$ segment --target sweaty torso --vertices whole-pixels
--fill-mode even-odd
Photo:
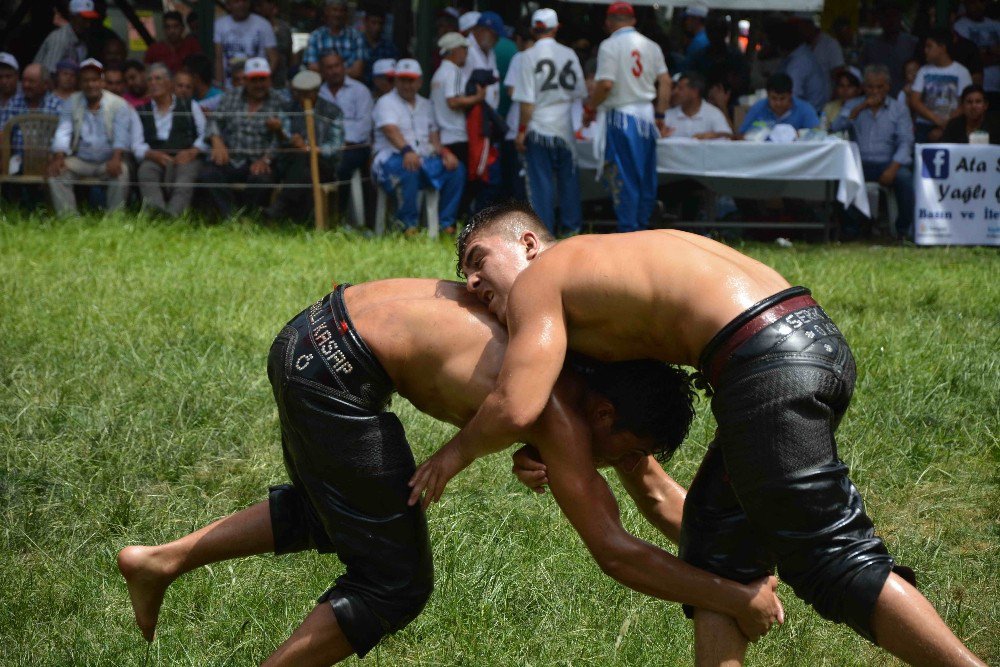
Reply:
[[[694,366],[707,343],[726,324],[755,303],[790,286],[775,270],[726,246],[697,235],[673,230],[657,230],[623,234],[573,237],[547,249],[518,279],[513,290],[520,290],[524,279],[559,288],[566,317],[570,349],[604,360],[647,358]]]
[[[418,410],[438,419],[457,425],[467,423],[494,386],[506,348],[507,332],[460,283],[427,279],[393,279],[372,282],[350,287],[345,292],[345,303],[355,328],[390,376],[399,394],[410,401]]]

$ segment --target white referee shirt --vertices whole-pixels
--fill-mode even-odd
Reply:
[[[375,165],[381,164],[392,155],[399,152],[388,139],[382,129],[388,125],[394,125],[400,130],[405,140],[421,158],[432,154],[434,149],[430,139],[430,133],[439,129],[434,119],[434,111],[431,103],[427,98],[417,95],[413,106],[399,96],[398,91],[394,90],[380,97],[374,107],[373,118],[375,126],[374,145]]]
[[[343,114],[344,142],[350,144],[367,144],[371,142],[372,128],[372,122],[373,98],[368,88],[361,83],[349,77],[345,77],[344,83],[334,96],[325,82],[321,87],[318,96],[338,106]]]
[[[596,81],[608,80],[614,84],[609,95],[601,106],[606,109],[618,109],[632,105],[652,102],[656,96],[656,78],[668,71],[661,48],[654,42],[638,32],[632,27],[624,27],[617,30],[600,44],[597,61]]]
[[[686,138],[692,138],[696,135],[708,132],[732,133],[732,131],[722,111],[707,101],[702,100],[701,105],[697,112],[691,116],[686,115],[679,105],[666,111],[664,121],[667,126],[675,129],[671,137]]]
[[[573,100],[587,97],[583,73],[576,53],[571,49],[558,43],[552,38],[539,39],[531,48],[524,51],[520,60],[512,98],[514,102],[534,104],[534,108],[528,130],[546,136],[562,138],[568,145],[572,145],[573,139],[571,109]]]
[[[433,108],[435,120],[441,132],[441,142],[445,145],[464,142],[468,140],[465,111],[449,108],[447,100],[455,97],[464,96],[464,80],[461,69],[452,61],[444,59],[431,80],[431,94],[430,98]]]
[[[502,83],[508,89],[509,97],[513,98],[520,65],[519,64],[524,51],[518,51],[513,55],[508,67],[508,70]],[[517,103],[512,103],[509,108],[505,119],[508,129],[504,139],[511,141],[515,140],[520,120],[520,105]]]
[[[469,80],[473,71],[477,69],[486,69],[492,71],[499,82],[487,87],[485,100],[494,110],[499,106],[500,98],[500,90],[499,73],[495,51],[491,49],[488,55],[483,52],[475,38],[471,36],[469,43],[467,60],[462,70],[463,76],[463,84]]]

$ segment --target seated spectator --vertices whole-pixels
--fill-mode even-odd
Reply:
[[[756,103],[749,109],[739,130],[739,135],[743,136],[751,129],[757,127],[773,128],[777,124],[787,124],[797,129],[819,127],[819,119],[814,108],[808,102],[793,95],[793,86],[791,78],[787,74],[779,73],[769,77],[766,87],[767,98]]]
[[[50,71],[54,71],[59,61],[68,60],[75,63],[79,63],[87,57],[87,49],[84,38],[94,21],[99,18],[93,0],[71,0],[69,4],[69,19],[66,24],[50,33],[45,39],[34,58],[34,62],[45,65]]]
[[[893,188],[899,208],[897,227],[899,237],[911,235],[914,210],[914,191],[912,170],[913,128],[909,110],[890,95],[891,79],[889,69],[883,65],[871,65],[866,68],[864,78],[864,96],[847,102],[832,126],[833,131],[848,130],[858,146],[866,181],[879,183],[884,186]]]
[[[125,92],[121,96],[134,108],[138,107],[149,102],[148,85],[146,70],[145,66],[141,62],[134,60],[128,60],[123,67],[123,71],[126,87]]]
[[[969,143],[969,135],[974,132],[986,132],[989,136],[988,141],[992,144],[1000,144],[1000,118],[989,111],[989,104],[983,86],[972,85],[965,88],[962,93],[960,110],[961,114],[951,119],[945,128],[940,141],[944,143]]]
[[[179,216],[189,207],[193,193],[193,184],[197,178],[200,164],[198,158],[200,153],[207,148],[203,140],[206,123],[205,116],[197,103],[174,94],[169,70],[164,63],[155,63],[148,68],[150,101],[138,107],[143,133],[143,141],[134,147],[134,157],[139,163],[137,177],[143,207],[175,217]]]
[[[372,70],[374,62],[383,59],[397,59],[399,54],[396,46],[391,39],[383,35],[386,21],[386,12],[384,8],[370,5],[365,7],[365,14],[362,24],[363,28],[362,33],[364,40],[364,54],[363,58],[365,65],[364,81],[371,87],[374,74]]]
[[[227,15],[214,20],[215,81],[222,84],[230,79],[229,64],[233,58],[241,57],[245,59],[264,58],[269,62],[269,68],[273,68],[277,63],[276,37],[269,21],[250,11],[250,0],[226,0]]]
[[[909,107],[909,98],[912,91],[912,86],[916,78],[917,73],[921,66],[921,62],[915,58],[907,61],[903,66],[903,73],[904,83],[897,96],[897,100]]]
[[[861,76],[856,67],[843,67],[838,70],[834,78],[835,84],[834,99],[825,105],[821,117],[824,130],[829,130],[831,125],[840,113],[844,103],[861,95]]]
[[[194,100],[194,79],[190,72],[182,69],[176,72],[173,77],[173,86],[174,94],[183,99],[190,100]]]
[[[397,63],[394,91],[382,97],[375,106],[373,114],[376,129],[374,148],[376,154],[373,162],[372,177],[387,193],[392,194],[399,188],[397,216],[407,236],[416,235],[419,217],[418,196],[420,189],[432,187],[440,191],[440,224],[446,233],[454,232],[457,209],[461,199],[465,177],[465,168],[452,153],[442,146],[430,101],[417,94],[422,82],[422,71],[417,60],[403,59]]]
[[[915,137],[917,143],[937,142],[950,119],[960,114],[959,105],[960,94],[967,86],[972,85],[971,75],[965,67],[952,59],[950,54],[951,42],[951,31],[947,29],[931,31],[925,42],[925,53],[927,64],[918,70],[909,98],[910,106],[916,116]]]
[[[336,52],[331,52],[322,56],[319,61],[324,82],[320,89],[319,97],[335,104],[343,113],[344,145],[337,167],[337,181],[345,181],[350,179],[355,170],[360,169],[364,170],[371,154],[372,120],[373,99],[368,89],[360,82],[347,76],[344,59]]]
[[[128,145],[128,151],[125,156],[125,160],[130,166],[131,172],[135,174],[134,156],[132,152],[134,148],[144,142],[142,124],[138,114],[133,106],[129,104],[127,125],[129,138]],[[124,66],[105,67],[103,80],[105,90],[124,99],[128,92],[127,84],[125,79]]]
[[[735,131],[735,125],[732,113],[734,104],[733,99],[734,91],[728,81],[723,80],[716,80],[709,84],[705,99],[722,112],[731,130]]]
[[[394,70],[396,61],[393,59],[381,59],[375,61],[372,65],[372,90],[374,98],[377,99],[386,94],[394,89]]]
[[[131,109],[121,97],[103,89],[103,67],[99,61],[87,58],[80,66],[81,91],[73,94],[63,107],[51,148],[53,155],[48,168],[50,178],[48,182],[54,206],[58,214],[74,214],[77,210],[76,200],[73,190],[73,181],[80,178],[95,178],[108,182],[107,203],[109,211],[121,208],[125,202],[129,181],[129,169],[124,157],[130,146],[129,120]]]
[[[10,118],[21,111],[14,106],[18,92],[18,77],[19,65],[16,59],[12,54],[5,52],[0,52],[0,130]]]
[[[327,0],[324,12],[325,25],[312,32],[309,37],[303,58],[303,64],[310,69],[321,72],[320,61],[324,54],[334,51],[341,55],[347,75],[359,81],[364,77],[365,61],[365,41],[361,33],[348,25],[348,6],[346,0]]]
[[[478,95],[465,96],[462,70],[468,54],[468,39],[457,32],[451,32],[441,37],[437,43],[442,58],[441,65],[432,77],[430,98],[433,110],[433,116],[438,129],[442,145],[453,153],[464,166],[468,164],[468,139],[465,110],[485,100],[485,89],[480,86]]]
[[[197,54],[186,57],[184,63],[184,70],[191,74],[194,93],[193,99],[198,102],[204,112],[210,112],[221,100],[224,91],[212,84],[212,67],[208,58],[202,54]]]
[[[57,115],[61,112],[63,101],[49,90],[48,85],[50,77],[44,65],[37,63],[33,63],[26,66],[22,72],[20,97],[22,101],[19,105],[23,107],[23,113],[44,113]]]
[[[817,114],[830,99],[830,78],[823,69],[809,45],[803,41],[801,33],[789,21],[770,22],[765,30],[769,39],[783,57],[778,71],[790,76],[796,96],[811,104]]]
[[[281,183],[294,187],[282,187],[272,205],[266,212],[267,218],[293,217],[303,219],[313,210],[313,198],[310,189],[305,186],[311,183],[308,135],[306,127],[304,100],[308,99],[313,103],[320,181],[330,181],[335,178],[337,162],[344,139],[344,134],[341,111],[336,105],[317,96],[323,79],[312,70],[302,70],[292,80],[293,100],[284,119],[279,136],[282,150],[274,162],[277,177]]]
[[[665,112],[664,123],[667,127],[667,132],[664,136],[705,140],[731,138],[732,131],[723,112],[705,100],[705,80],[697,71],[682,74],[675,87],[678,97],[678,106],[670,108]]]
[[[687,41],[681,70],[685,71],[695,67],[695,61],[709,45],[709,40],[706,30],[706,23],[709,13],[708,7],[700,3],[692,3],[684,9],[682,20],[682,30]]]
[[[172,74],[176,74],[181,68],[186,57],[190,55],[203,53],[200,44],[194,35],[184,35],[185,29],[183,16],[178,11],[168,11],[163,14],[164,39],[151,44],[147,50],[144,60],[147,64],[159,62],[165,64]]]
[[[78,66],[75,61],[67,60],[62,60],[57,65],[54,76],[53,91],[55,96],[64,101],[68,99],[71,95],[79,89],[78,74]]]
[[[245,69],[246,59],[241,57],[235,57],[228,62],[228,70],[230,74],[230,78],[228,84],[228,90],[234,90],[243,87],[245,79]]]
[[[100,53],[100,60],[104,66],[106,71],[112,69],[124,69],[127,60],[128,48],[123,40],[115,34],[103,43]]]
[[[232,183],[247,183],[249,187],[240,197],[251,206],[263,209],[271,195],[271,189],[258,186],[275,183],[272,161],[277,143],[276,136],[281,128],[281,116],[286,106],[271,90],[270,67],[266,59],[258,57],[247,60],[245,86],[224,94],[215,111],[209,119],[205,133],[205,140],[211,143],[211,161],[203,165],[198,181],[207,184]],[[205,188],[218,214],[224,217],[231,215],[234,209],[234,192],[225,186]]]

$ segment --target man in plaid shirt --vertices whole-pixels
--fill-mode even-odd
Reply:
[[[260,186],[276,183],[272,163],[278,143],[277,136],[281,130],[281,118],[287,104],[271,90],[271,71],[267,59],[258,57],[247,60],[245,67],[245,85],[224,95],[209,119],[204,139],[211,144],[211,159],[202,167],[198,181],[205,184],[235,183],[244,182],[249,186],[241,199],[258,208],[265,206],[271,194],[271,188]],[[228,217],[234,209],[234,198],[232,189],[224,187],[205,187],[211,201],[221,216]]]
[[[21,78],[21,89],[10,102],[8,108],[10,117],[28,113],[41,113],[56,116],[60,114],[64,101],[47,89],[47,82],[50,76],[44,65],[37,63],[31,63],[24,68]],[[12,150],[15,155],[23,154],[23,136],[19,128],[15,128],[12,137]],[[43,149],[47,150],[48,146],[44,146]]]
[[[303,64],[315,71],[319,71],[319,59],[328,52],[335,51],[343,57],[349,77],[359,80],[363,78],[365,69],[366,45],[364,36],[358,31],[348,26],[348,8],[345,0],[328,0],[324,12],[326,24],[310,34],[303,59]]]
[[[377,60],[386,59],[396,60],[399,56],[398,49],[391,39],[383,36],[386,22],[386,10],[381,7],[368,7],[363,20],[364,54],[363,59],[365,63],[364,82],[367,86],[372,87],[372,67]]]

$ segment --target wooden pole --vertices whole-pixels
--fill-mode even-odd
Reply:
[[[322,190],[321,190],[315,122],[313,103],[312,99],[306,98],[303,101],[309,150],[310,167],[314,204],[315,226],[318,231],[327,229]]]

